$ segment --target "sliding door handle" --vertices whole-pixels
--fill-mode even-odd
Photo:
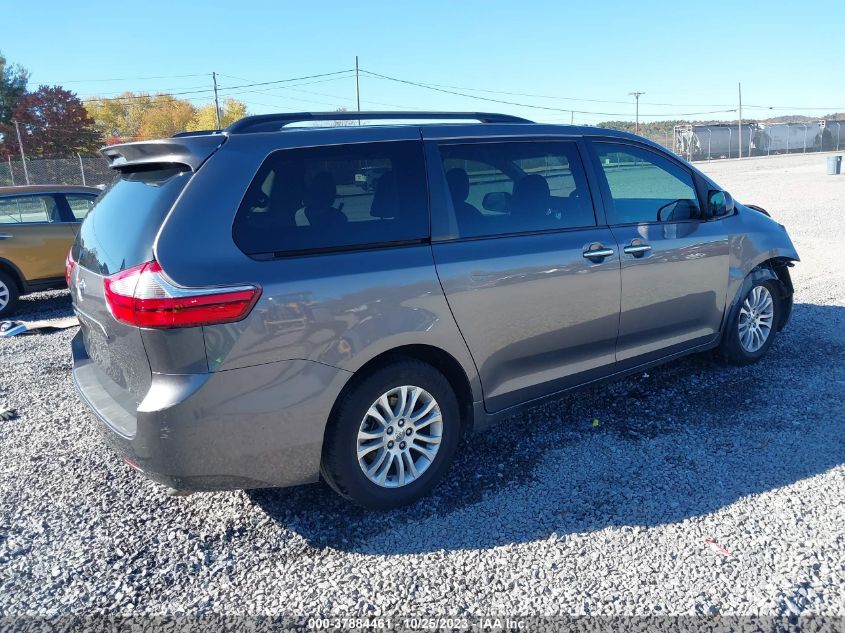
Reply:
[[[636,245],[630,245],[623,248],[623,253],[630,254],[636,257],[640,257],[652,249],[651,245],[643,244]]]
[[[595,261],[599,261],[604,259],[613,255],[615,251],[609,248],[597,248],[585,251],[582,253],[583,257]]]

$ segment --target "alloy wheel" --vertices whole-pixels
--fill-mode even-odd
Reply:
[[[9,289],[4,282],[0,279],[0,310],[4,309],[8,305],[10,298],[10,293]]]
[[[774,317],[774,302],[770,292],[766,286],[760,285],[754,287],[744,300],[740,310],[738,326],[740,344],[746,352],[753,353],[758,351],[764,346],[770,335],[772,329]]]
[[[443,421],[440,406],[429,392],[419,387],[406,385],[393,388],[381,395],[369,408],[361,422],[357,437],[357,456],[359,465],[367,478],[380,487],[395,488],[405,486],[418,479],[433,463],[439,450],[443,436]]]

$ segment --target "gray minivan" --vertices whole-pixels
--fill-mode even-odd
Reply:
[[[298,485],[322,478],[344,497],[371,508],[389,508],[415,500],[433,487],[446,471],[464,434],[484,428],[543,397],[713,348],[731,363],[757,362],[789,319],[793,290],[788,269],[799,258],[785,229],[760,208],[740,205],[704,174],[658,145],[630,134],[597,128],[535,124],[512,116],[480,113],[329,112],[251,116],[218,131],[112,146],[102,150],[119,176],[87,215],[68,259],[68,280],[81,328],[72,345],[74,382],[108,438],[130,465],[178,492]],[[307,123],[362,118],[364,126],[317,127]],[[362,173],[379,174],[371,187],[360,186]]]

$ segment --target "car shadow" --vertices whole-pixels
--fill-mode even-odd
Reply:
[[[305,538],[315,548],[329,547],[368,554],[396,554],[486,548],[545,538],[551,535],[598,530],[610,526],[655,526],[708,514],[748,496],[785,486],[845,463],[845,405],[841,396],[845,382],[845,317],[844,307],[797,304],[790,324],[760,363],[749,367],[723,366],[708,355],[696,355],[620,381],[572,392],[465,440],[447,477],[433,494],[410,506],[389,512],[372,512],[347,504],[322,483],[293,489],[252,491],[249,496],[274,520]]]
[[[69,292],[65,289],[57,290],[47,291],[21,296],[15,313],[9,316],[6,320],[18,320],[23,321],[53,319],[74,316]]]

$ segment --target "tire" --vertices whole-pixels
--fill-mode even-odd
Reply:
[[[326,431],[321,469],[324,480],[340,495],[357,504],[372,509],[387,510],[414,502],[432,490],[451,464],[462,432],[458,401],[448,380],[430,365],[413,359],[401,359],[378,369],[349,388],[339,399]],[[403,389],[405,393],[405,416],[394,414],[391,418],[381,401],[387,396],[391,412],[399,412]],[[369,413],[374,408],[380,419]],[[365,472],[365,467],[372,472],[369,477]],[[400,484],[400,477],[404,477],[405,484]],[[359,448],[363,456],[359,462]]]
[[[741,366],[755,363],[766,354],[775,339],[782,317],[782,309],[780,301],[780,289],[776,281],[768,279],[753,281],[739,301],[726,325],[726,331],[719,349],[720,356],[730,364]],[[763,324],[769,324],[761,344],[759,335],[752,334],[749,338],[748,327],[743,328],[743,323],[755,314],[759,315],[756,321],[761,324],[760,328],[750,328],[759,331],[764,330]],[[768,312],[760,309],[760,298],[767,295],[771,303],[771,318],[767,317]],[[749,307],[753,308],[749,316]]]
[[[15,279],[5,271],[0,270],[0,319],[6,318],[14,313],[17,307],[19,295],[18,287]]]

